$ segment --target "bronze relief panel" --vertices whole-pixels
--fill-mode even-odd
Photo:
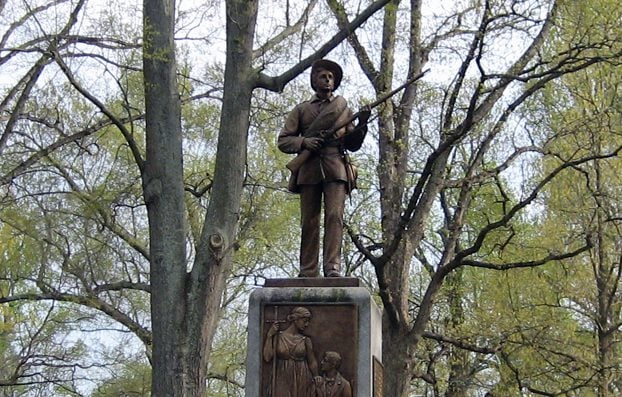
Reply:
[[[356,305],[340,304],[267,304],[262,306],[262,358],[261,383],[262,397],[351,397],[355,395],[358,329],[358,314]]]

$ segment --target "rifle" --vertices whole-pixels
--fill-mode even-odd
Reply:
[[[367,112],[389,99],[401,90],[423,77],[429,70],[428,68],[416,76],[410,79],[400,86],[371,103],[363,107]],[[313,152],[304,148],[297,156],[286,164],[286,167],[294,174],[298,171],[301,166],[310,158]],[[316,136],[323,139],[331,136],[340,129],[350,124],[360,116],[361,111],[359,111],[345,121],[330,129],[322,131]]]

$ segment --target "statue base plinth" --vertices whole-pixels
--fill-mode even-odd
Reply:
[[[360,287],[360,279],[353,277],[301,277],[297,278],[291,278],[269,279],[265,281],[264,287],[274,287],[278,288],[285,287],[323,287],[327,288],[340,287]]]
[[[382,397],[382,369],[381,312],[366,288],[361,287],[358,278],[300,278],[267,280],[263,288],[256,289],[251,295],[249,303],[248,330],[248,343],[245,397],[272,397],[271,389],[275,388],[280,396],[291,392],[290,385],[296,378],[306,390],[316,387],[302,376],[289,374],[287,368],[292,367],[285,361],[301,362],[311,370],[317,364],[321,374],[320,362],[326,352],[336,352],[343,358],[338,371],[350,385],[353,397]],[[307,340],[307,347],[295,353],[293,358],[287,356],[289,350],[294,350],[293,346],[281,347],[292,340]],[[301,313],[312,316],[306,325],[296,325],[294,319]],[[268,332],[276,321],[280,332],[268,339]],[[281,346],[275,363],[272,357],[273,346]],[[307,397],[306,393],[298,397]],[[288,334],[287,338],[280,334]]]

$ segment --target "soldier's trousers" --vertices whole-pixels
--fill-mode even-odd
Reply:
[[[324,205],[323,267],[324,276],[340,271],[341,263],[341,250],[343,230],[343,218],[346,194],[346,183],[341,181],[336,181],[310,185],[300,185],[300,198],[302,231],[301,236],[300,265],[300,277],[318,277],[319,271],[320,226],[322,203],[322,198]]]

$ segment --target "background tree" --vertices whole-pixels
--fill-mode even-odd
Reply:
[[[381,256],[366,250],[366,240],[359,240],[358,246],[375,268],[384,309],[383,343],[387,395],[408,396],[418,349],[424,336],[441,290],[448,277],[456,278],[463,266],[508,270],[513,268],[538,266],[552,260],[575,256],[589,248],[584,236],[565,242],[563,251],[553,252],[545,248],[527,260],[491,260],[490,252],[483,252],[484,242],[505,236],[500,249],[512,243],[512,226],[548,183],[566,170],[589,161],[594,154],[560,163],[536,181],[528,180],[517,188],[516,200],[512,200],[503,181],[511,182],[517,165],[529,159],[556,155],[544,150],[545,139],[533,136],[515,112],[532,96],[555,79],[620,55],[619,38],[614,35],[581,35],[582,28],[559,22],[566,16],[566,2],[547,2],[542,4],[495,1],[456,3],[452,9],[426,16],[437,19],[427,25],[423,22],[424,1],[393,2],[387,7],[384,15],[380,62],[378,67],[371,61],[367,49],[354,34],[349,40],[360,64],[377,93],[388,92],[397,71],[407,78],[417,75],[430,60],[443,59],[446,65],[443,72],[452,76],[428,87],[411,85],[401,97],[379,112],[378,171],[382,226],[382,235],[373,236],[372,246],[383,246]],[[501,214],[489,216],[483,225],[471,224],[469,215],[478,207],[473,206],[484,186],[491,186],[486,192],[503,204]],[[421,295],[413,294],[412,273],[425,266],[430,275]],[[544,54],[555,29],[564,30],[565,47],[553,53]],[[347,10],[334,0],[330,8],[343,25],[347,21]],[[428,103],[424,89],[435,89],[443,93],[443,101]],[[395,54],[400,43],[409,49],[407,63],[400,63]],[[398,22],[408,20],[408,40],[402,44]],[[504,50],[510,38],[522,37],[521,46],[509,52]],[[440,229],[440,238],[432,241],[429,236]],[[427,243],[439,242],[431,251]],[[433,373],[421,378],[434,380]],[[450,379],[460,375],[452,372]]]
[[[591,232],[594,236],[594,248],[588,253],[571,261],[571,268],[564,267],[565,274],[558,278],[548,277],[550,288],[561,297],[559,305],[577,324],[577,334],[584,336],[584,350],[593,353],[576,361],[581,363],[590,377],[586,384],[599,396],[610,396],[620,393],[619,355],[620,277],[618,207],[618,158],[606,156],[587,163],[578,169],[583,174],[582,183],[574,183],[564,178],[553,184],[545,197],[547,230],[555,230],[567,237],[578,232]],[[618,125],[620,114],[617,104],[617,70],[611,65],[602,65],[588,73],[582,73],[563,79],[555,97],[566,97],[563,101],[550,102],[550,96],[545,96],[543,103],[549,103],[551,127],[560,131],[559,137],[549,143],[567,159],[581,155],[596,155],[616,150],[620,147]]]
[[[514,278],[512,291],[522,291],[507,294],[512,300],[505,300],[517,320],[513,327],[514,332],[498,356],[508,375],[502,392],[524,390],[546,395],[615,395],[619,389],[619,364],[616,360],[619,334],[615,329],[618,303],[619,269],[616,257],[617,233],[615,223],[616,204],[611,201],[619,184],[615,173],[619,144],[615,127],[620,112],[615,105],[617,78],[612,74],[620,60],[615,59],[560,79],[535,96],[524,112],[526,122],[534,133],[550,138],[544,147],[550,153],[555,153],[555,157],[544,157],[540,172],[545,173],[565,162],[592,157],[592,161],[577,166],[576,173],[565,173],[552,182],[538,200],[541,211],[530,220],[535,226],[529,245],[536,246],[537,240],[558,251],[577,236],[591,234],[594,246],[589,252],[560,263],[553,263],[527,273],[530,277],[526,279]],[[567,5],[560,26],[573,26],[575,30],[559,29],[552,42],[552,49],[566,48],[569,39],[565,34],[588,35],[597,40],[608,35],[599,29],[609,29],[609,18],[616,18],[620,11],[617,6],[607,2],[588,5]]]

